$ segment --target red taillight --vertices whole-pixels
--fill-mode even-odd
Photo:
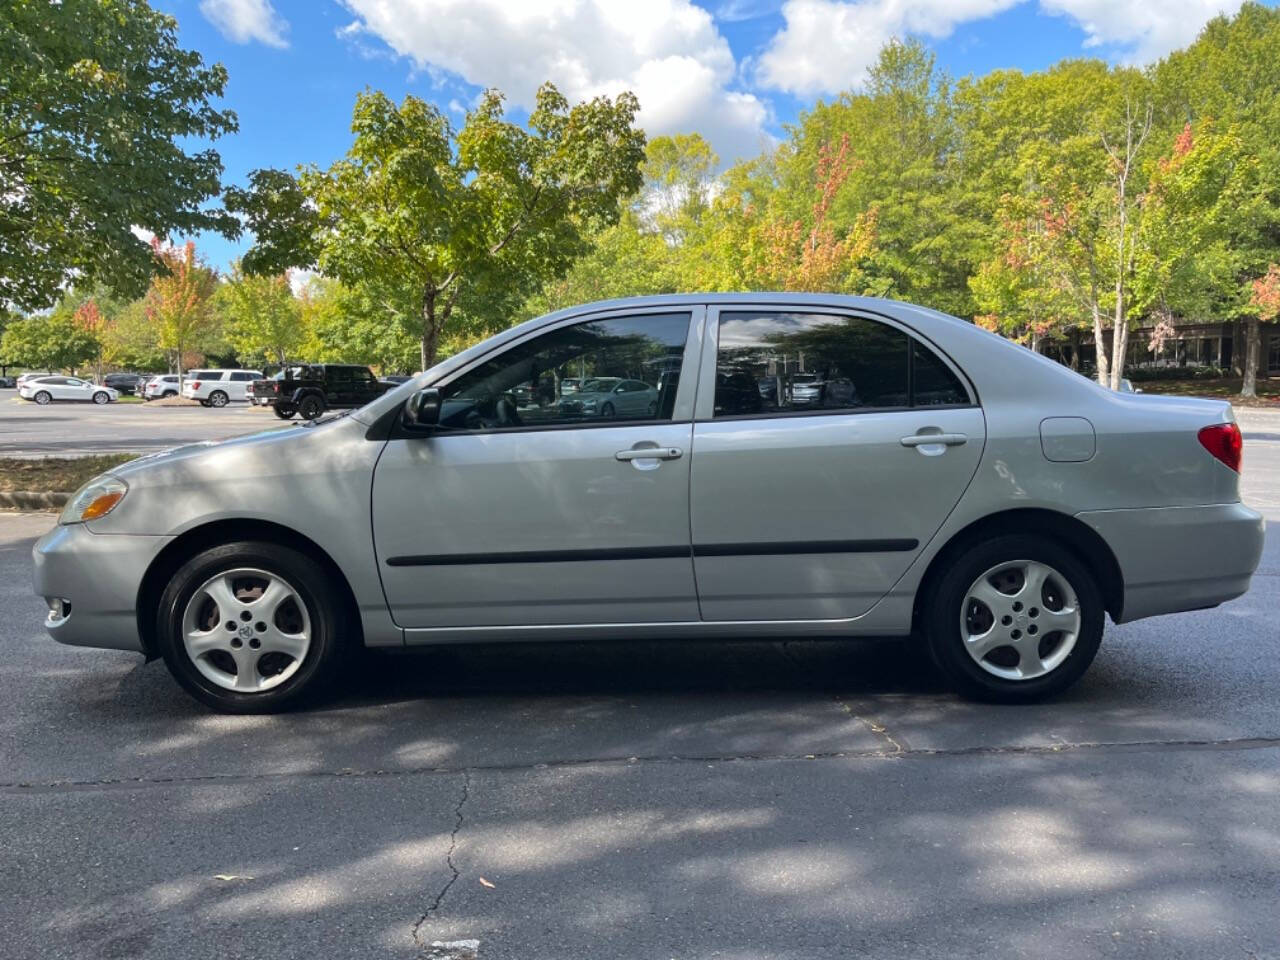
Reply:
[[[1202,446],[1221,462],[1236,472],[1240,472],[1242,455],[1242,435],[1236,423],[1224,423],[1202,428],[1198,433],[1198,439]]]
[[[278,381],[273,383],[272,387],[274,392],[279,393],[280,391],[280,384]]]
[[[193,390],[197,390],[201,387],[201,382],[197,380],[191,382],[191,387]]]

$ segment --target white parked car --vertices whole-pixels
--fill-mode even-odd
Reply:
[[[253,381],[264,379],[261,371],[234,369],[214,369],[208,370],[191,371],[186,374],[181,393],[185,398],[198,400],[205,406],[222,407],[231,401],[249,401],[248,388]]]
[[[75,377],[55,375],[45,375],[24,380],[19,387],[19,396],[43,405],[55,400],[87,401],[97,404],[104,404],[118,399],[119,393],[114,389]]]
[[[179,388],[179,377],[175,374],[167,374],[153,377],[147,381],[143,391],[143,396],[145,400],[161,399],[165,397],[177,396]]]

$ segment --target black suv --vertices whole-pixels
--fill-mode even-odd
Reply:
[[[255,381],[250,387],[249,396],[253,405],[270,405],[280,419],[290,419],[296,414],[307,420],[314,419],[329,409],[359,407],[390,389],[391,385],[377,380],[367,366],[335,364],[294,364],[285,366],[271,378]]]

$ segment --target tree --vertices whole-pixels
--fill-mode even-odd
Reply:
[[[265,276],[245,275],[238,261],[233,267],[232,278],[218,287],[216,298],[218,308],[224,319],[226,337],[242,359],[260,357],[281,365],[294,356],[306,338],[300,305],[293,293],[287,273]]]
[[[148,313],[146,299],[139,299],[123,306],[117,310],[102,337],[101,357],[104,363],[123,369],[158,372],[168,369],[169,359],[166,351],[160,346],[158,332]]]
[[[300,350],[307,359],[322,362],[364,363],[377,368],[384,373],[407,373],[415,370],[420,359],[419,341],[412,331],[417,311],[408,297],[402,305],[358,289],[350,289],[331,279],[313,278],[302,291],[299,300],[302,327],[308,338]]]
[[[196,254],[194,242],[189,241],[181,248],[166,246],[155,240],[152,247],[165,272],[153,278],[145,299],[146,315],[157,329],[159,346],[172,352],[181,390],[186,351],[203,337],[209,335],[215,316],[211,306],[217,280],[214,272],[202,263]]]
[[[102,281],[128,297],[141,295],[156,265],[149,249],[132,231],[137,226],[161,235],[212,230],[235,237],[238,221],[205,203],[219,192],[220,158],[212,148],[186,153],[186,142],[215,139],[237,128],[234,113],[216,110],[209,101],[222,95],[227,74],[221,65],[206,66],[199,55],[178,46],[176,19],[152,10],[144,0],[10,0],[0,6],[0,60],[4,91],[0,101],[0,303],[32,311],[53,305],[71,278],[82,284]]]
[[[94,358],[100,349],[96,339],[77,325],[72,315],[66,311],[57,311],[46,314],[35,314],[10,322],[6,328],[0,350],[11,363],[22,364],[30,368],[42,368],[50,372],[63,369],[72,370]]]
[[[365,92],[357,98],[353,119],[354,142],[346,157],[325,170],[309,166],[291,186],[280,171],[258,172],[247,190],[228,192],[228,207],[242,214],[259,241],[245,258],[246,270],[318,266],[323,274],[368,291],[409,290],[416,302],[416,327],[422,368],[431,366],[456,314],[491,317],[495,293],[513,308],[548,279],[563,276],[576,257],[588,251],[592,229],[618,221],[620,200],[638,189],[645,136],[633,126],[639,102],[627,92],[612,101],[602,96],[572,107],[550,83],[540,88],[526,130],[503,119],[501,94],[488,90],[456,135],[447,118],[434,106],[410,95],[398,106],[381,92]]]
[[[1254,312],[1247,319],[1247,359],[1241,395],[1245,397],[1256,397],[1256,376],[1259,364],[1260,346],[1261,339],[1259,325],[1260,320],[1274,321],[1280,314],[1280,265],[1271,264],[1264,276],[1251,283],[1250,304]]]

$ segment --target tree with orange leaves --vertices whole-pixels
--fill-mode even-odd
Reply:
[[[1274,321],[1280,314],[1280,265],[1272,263],[1264,276],[1252,282],[1250,304],[1254,312],[1246,317],[1247,340],[1245,374],[1241,395],[1247,397],[1256,397],[1256,377],[1260,359],[1260,331],[1259,324],[1261,320]]]
[[[164,244],[157,238],[152,241],[153,251],[163,271],[153,278],[145,298],[146,316],[156,327],[159,344],[174,355],[181,390],[185,351],[203,334],[207,333],[215,317],[212,307],[217,275],[196,254],[194,242],[189,241],[179,248]]]
[[[827,143],[820,147],[813,189],[815,195],[807,218],[789,218],[778,212],[768,212],[756,223],[747,252],[747,271],[758,288],[811,292],[863,292],[866,284],[864,265],[875,251],[877,214],[874,207],[857,215],[847,229],[839,230],[830,216],[833,200],[857,164],[846,133],[835,147]]]

